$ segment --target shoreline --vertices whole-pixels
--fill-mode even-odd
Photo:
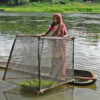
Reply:
[[[38,15],[45,16],[52,16],[54,13],[40,12],[0,12],[0,16],[40,16]],[[62,15],[71,14],[100,14],[100,13],[92,12],[90,13],[86,12],[82,12],[74,13],[68,12],[70,13],[61,13]]]
[[[24,12],[29,13],[27,12],[32,13],[57,13],[55,12],[62,13],[100,13],[100,3],[90,3],[92,4],[86,3],[75,2],[71,2],[69,3],[61,5],[63,4],[55,4],[57,5],[45,3],[41,3],[33,4],[35,3],[22,5],[14,6],[0,5],[0,12],[22,12],[22,13]]]

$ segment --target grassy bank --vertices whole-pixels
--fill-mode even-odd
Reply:
[[[54,13],[52,12],[56,13],[54,12],[67,13],[72,13],[83,12],[96,13],[100,13],[100,3],[92,3],[88,4],[90,3],[85,3],[71,2],[72,3],[68,3],[64,5],[60,4],[52,5],[54,4],[42,3],[35,3],[29,4],[29,3],[24,5],[14,6],[0,5],[0,11],[4,11],[2,10],[9,12],[41,12]]]

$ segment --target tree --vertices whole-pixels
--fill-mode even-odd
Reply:
[[[17,5],[22,4],[22,0],[8,0],[8,4],[11,5]]]

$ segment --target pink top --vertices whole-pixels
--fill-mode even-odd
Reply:
[[[51,28],[51,25],[49,25],[48,32]],[[64,24],[64,29],[66,32],[66,26]],[[53,32],[55,29],[55,27],[53,27],[52,30]]]

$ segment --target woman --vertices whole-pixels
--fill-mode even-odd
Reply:
[[[52,51],[52,56],[51,65],[51,69],[49,74],[54,78],[57,78],[63,80],[61,79],[65,79],[66,75],[66,66],[65,61],[66,63],[65,56],[65,40],[53,40]],[[47,31],[47,32],[37,35],[40,36],[44,36],[48,35],[48,32],[49,34],[52,30],[52,36],[55,37],[53,36],[58,37],[67,37],[68,35],[66,31],[66,27],[62,20],[62,18],[61,14],[57,13],[56,14],[55,13],[53,17],[53,21],[52,23],[49,27]]]
[[[38,35],[39,36],[44,36],[48,35],[48,32],[49,34],[51,30],[52,32],[52,36],[63,37],[67,37],[68,35],[66,31],[66,27],[62,20],[62,18],[61,14],[57,13],[55,15],[54,13],[53,20],[52,24],[51,24],[46,32]]]

